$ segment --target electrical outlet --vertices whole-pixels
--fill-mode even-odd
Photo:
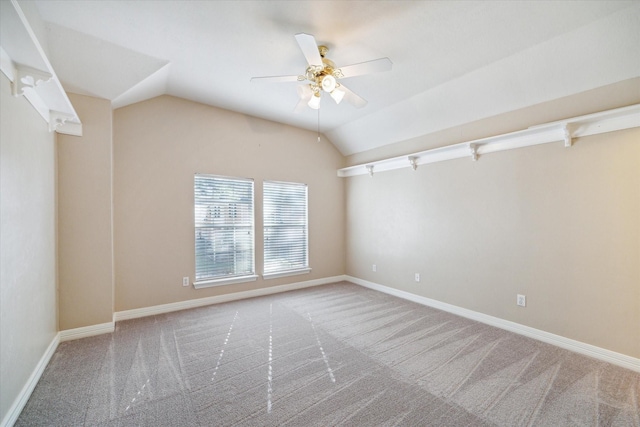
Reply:
[[[517,294],[517,305],[520,306],[525,307],[526,305],[526,297],[525,295]]]
[[[189,277],[187,276],[188,277],[183,277],[182,284],[182,285],[186,287],[189,286]]]
[[[373,264],[372,266],[372,270],[373,272],[377,272],[377,268],[376,264]]]
[[[420,275],[419,273],[415,273],[415,282],[420,282]]]

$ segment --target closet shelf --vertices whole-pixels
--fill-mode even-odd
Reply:
[[[484,155],[495,152],[555,142],[563,142],[565,147],[571,147],[575,138],[582,137],[631,128],[640,127],[640,104],[572,118],[531,127],[525,130],[469,141],[376,161],[343,168],[337,171],[338,177],[348,177],[368,174],[372,176],[376,173],[391,170],[405,168],[417,169],[420,165],[461,158],[468,158],[476,162]]]

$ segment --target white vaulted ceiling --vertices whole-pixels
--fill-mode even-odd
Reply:
[[[249,83],[252,76],[303,74],[307,64],[294,38],[295,33],[306,32],[330,48],[328,55],[338,67],[387,56],[393,63],[393,71],[344,79],[349,88],[370,102],[360,110],[344,102],[337,106],[325,95],[320,111],[320,129],[345,156],[484,118],[640,76],[640,1],[232,1],[63,1],[39,0],[34,3],[46,25],[48,56],[66,91],[110,99],[114,109],[162,94],[167,94],[315,131],[319,117],[314,109],[295,114],[297,83],[263,84]]]

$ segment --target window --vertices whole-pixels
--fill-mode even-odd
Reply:
[[[296,274],[301,274],[310,272],[308,258],[308,245],[307,184],[265,181],[263,186],[264,264],[264,278],[273,278]]]
[[[194,180],[195,251],[196,263],[196,288],[255,280],[254,263],[254,180],[196,174]]]

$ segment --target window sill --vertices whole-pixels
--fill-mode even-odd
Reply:
[[[297,275],[307,274],[311,272],[311,268],[302,268],[304,269],[300,269],[284,271],[272,273],[267,273],[262,275],[263,279],[265,279],[265,280],[278,278],[290,276]]]
[[[237,276],[229,278],[216,279],[212,280],[197,281],[193,283],[194,289],[199,289],[220,286],[241,283],[256,281],[258,277],[257,275],[248,275],[244,276]]]

